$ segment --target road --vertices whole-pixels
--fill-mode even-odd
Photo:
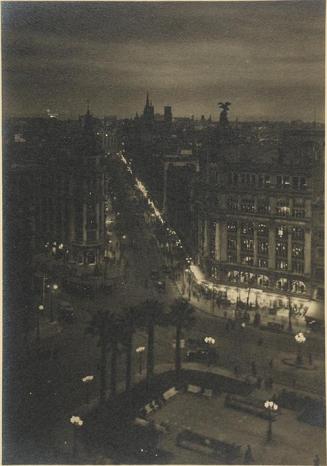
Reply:
[[[8,433],[8,463],[25,463],[43,464],[55,462],[55,453],[52,448],[52,428],[58,423],[68,421],[76,408],[85,403],[86,389],[80,379],[86,375],[95,375],[94,384],[90,387],[92,396],[96,396],[99,390],[97,372],[99,349],[95,338],[85,335],[85,328],[90,316],[98,309],[109,309],[122,314],[126,308],[141,302],[148,298],[158,299],[168,306],[180,293],[175,283],[167,279],[166,291],[160,293],[154,287],[150,277],[150,270],[161,270],[165,262],[148,226],[138,218],[131,225],[127,236],[129,240],[124,253],[124,261],[125,281],[110,295],[98,295],[94,298],[88,299],[63,293],[63,298],[72,302],[78,317],[76,324],[63,326],[55,326],[52,337],[43,338],[42,345],[43,349],[57,348],[56,357],[40,359],[31,340],[30,350],[21,354],[16,367],[12,371],[13,376],[11,391],[15,396],[7,397],[6,408],[10,416],[12,429]],[[265,333],[250,326],[229,331],[225,327],[226,321],[197,310],[195,327],[187,331],[185,338],[199,338],[209,335],[215,338],[219,356],[219,364],[231,370],[237,365],[243,374],[251,373],[251,361],[256,362],[258,372],[264,376],[271,374],[276,382],[293,385],[295,379],[297,388],[313,391],[318,387],[324,392],[322,353],[323,349],[317,340],[308,341],[307,351],[312,351],[318,369],[304,374],[294,368],[285,365],[281,362],[284,357],[295,357],[294,338],[286,334]],[[174,362],[174,327],[156,328],[155,345],[155,358],[157,364]],[[146,345],[146,334],[140,331],[135,335],[135,346]],[[118,380],[123,380],[125,367],[125,355],[121,354],[119,363]],[[272,359],[274,366],[271,371],[267,363]],[[259,338],[263,339],[262,347],[257,345]],[[134,361],[135,370],[138,370],[137,361]]]

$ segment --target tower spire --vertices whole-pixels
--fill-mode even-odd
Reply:
[[[146,97],[146,107],[150,106],[149,105],[149,93],[147,90]]]

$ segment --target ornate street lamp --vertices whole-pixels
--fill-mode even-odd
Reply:
[[[37,313],[37,320],[36,335],[36,339],[39,346],[40,340],[40,313],[44,311],[44,307],[43,304],[41,304],[38,306]]]
[[[53,302],[53,293],[57,292],[57,291],[59,288],[58,284],[55,283],[51,285],[50,284],[46,286],[49,290],[49,298],[50,316],[50,322],[53,323],[54,321]]]
[[[212,361],[213,352],[212,348],[215,344],[215,340],[213,337],[209,336],[208,336],[204,338],[204,342],[208,345],[208,366],[209,368]]]
[[[70,419],[70,421],[73,426],[73,458],[76,458],[77,450],[77,432],[78,428],[82,427],[84,423],[84,421],[78,416],[72,416]]]
[[[297,365],[302,365],[303,363],[302,345],[305,343],[306,339],[306,338],[302,332],[297,333],[294,338],[296,342],[298,345],[298,349],[296,361]]]
[[[90,384],[94,381],[94,376],[92,375],[88,375],[90,376],[85,376],[85,377],[81,379],[84,384],[86,387],[86,404],[90,403],[89,402],[89,388]]]
[[[143,355],[145,351],[145,346],[138,346],[135,351],[139,356],[139,372],[140,376],[142,374],[143,366]]]
[[[271,441],[272,437],[272,426],[273,418],[272,414],[273,412],[277,412],[278,408],[278,406],[275,402],[271,401],[265,401],[264,406],[268,413],[268,424],[267,437],[267,441]]]

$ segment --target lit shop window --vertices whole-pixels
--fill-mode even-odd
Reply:
[[[242,199],[240,205],[241,211],[246,212],[254,212],[255,210],[255,203],[253,199]]]
[[[278,238],[287,239],[288,233],[287,227],[282,225],[281,225],[276,228],[276,234]]]
[[[288,176],[277,176],[276,180],[276,184],[278,188],[284,189],[288,189],[289,188],[291,184],[290,177]]]
[[[267,255],[268,253],[268,241],[260,240],[258,242],[258,254],[261,255]]]
[[[244,251],[251,251],[253,250],[254,242],[252,239],[242,239],[241,244],[241,250]]]
[[[245,224],[241,224],[241,234],[244,235],[253,235],[254,231],[254,227],[252,223],[243,223]]]
[[[227,223],[227,231],[231,233],[236,233],[237,231],[237,223],[235,222],[229,222],[231,223]]]
[[[293,281],[291,285],[291,291],[295,293],[304,293],[306,292],[306,288],[305,284],[301,281],[295,280],[297,281]]]
[[[292,250],[292,257],[302,259],[304,258],[304,249],[303,245],[293,245]]]
[[[257,232],[258,236],[268,236],[268,226],[266,224],[262,223],[261,223],[257,225]]]
[[[266,187],[269,187],[271,183],[270,177],[269,175],[265,175],[264,179],[264,183]]]
[[[249,255],[245,256],[242,256],[241,258],[241,262],[242,264],[251,266],[255,263],[254,262],[253,256]]]
[[[287,279],[285,278],[281,278],[277,280],[276,285],[277,289],[282,289],[280,290],[287,291],[289,288],[289,283]]]
[[[304,239],[304,229],[300,227],[293,227],[292,230],[292,240],[296,240],[303,241]]]
[[[307,181],[305,177],[292,177],[292,185],[293,189],[303,191],[305,191],[307,187]]]
[[[268,260],[263,258],[259,258],[258,261],[258,266],[262,268],[268,268]],[[260,285],[265,283],[262,283],[258,282],[259,286]]]
[[[287,257],[288,251],[288,247],[287,243],[281,241],[277,241],[276,244],[276,255],[282,257]]]
[[[276,268],[280,270],[287,270],[288,268],[288,262],[285,260],[277,259],[276,262]]]
[[[289,199],[279,199],[277,200],[276,211],[277,215],[283,216],[285,217],[290,215]]]

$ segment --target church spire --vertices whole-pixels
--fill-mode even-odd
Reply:
[[[146,107],[149,107],[149,93],[147,90],[146,97]]]

